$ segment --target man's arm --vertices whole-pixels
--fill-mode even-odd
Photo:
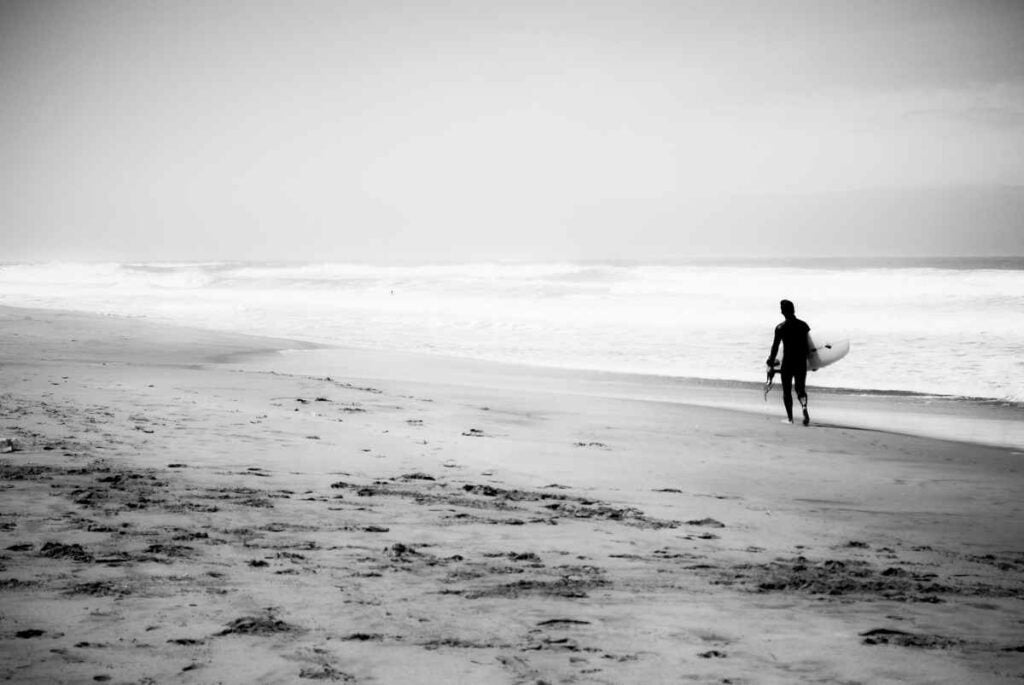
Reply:
[[[769,366],[774,366],[779,347],[782,337],[781,324],[775,328],[774,339],[771,348],[769,357],[766,363]]]

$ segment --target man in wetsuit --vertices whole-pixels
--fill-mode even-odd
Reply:
[[[769,357],[767,363],[769,367],[774,367],[780,343],[784,346],[784,354],[780,371],[782,380],[783,400],[789,423],[793,423],[793,405],[791,392],[794,386],[803,411],[803,425],[807,426],[809,422],[805,384],[807,372],[807,359],[809,352],[808,334],[811,329],[805,322],[796,318],[794,305],[791,301],[783,299],[780,303],[780,308],[785,320],[776,327]]]

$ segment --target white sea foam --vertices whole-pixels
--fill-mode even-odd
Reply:
[[[0,266],[0,303],[151,317],[160,320],[346,345],[424,352],[555,366],[738,380],[759,380],[778,315],[777,300],[791,298],[814,330],[851,338],[853,350],[847,359],[810,377],[812,385],[921,392],[1024,401],[1024,269],[975,264],[892,266],[823,263],[797,266],[761,264],[506,264],[490,263],[427,265],[192,263],[164,264],[16,264]]]

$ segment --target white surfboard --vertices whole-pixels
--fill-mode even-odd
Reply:
[[[850,341],[846,339],[838,339],[829,337],[825,334],[811,332],[808,337],[809,349],[807,364],[807,370],[814,371],[832,364],[840,360],[848,354],[850,349]]]

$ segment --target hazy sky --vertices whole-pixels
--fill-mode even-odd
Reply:
[[[1024,254],[1024,1],[745,2],[390,1],[303,2],[0,0],[0,259],[491,259],[634,258],[774,254]]]

